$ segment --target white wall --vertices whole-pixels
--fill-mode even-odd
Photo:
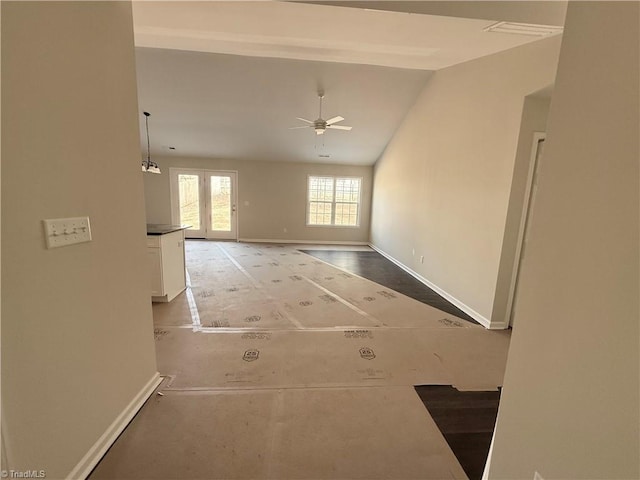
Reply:
[[[475,318],[487,325],[491,319],[494,327],[504,327],[504,317],[493,318],[494,301],[522,114],[524,97],[554,82],[560,38],[555,37],[435,72],[375,167],[371,236],[373,244],[457,300],[457,304]]]
[[[2,396],[1,379],[2,365],[1,354],[0,357],[0,470],[4,470],[7,464],[5,444],[4,443],[2,425],[3,425],[2,418],[2,401],[1,403]],[[0,327],[1,325],[1,278],[0,274]],[[0,271],[1,269],[1,221],[0,223]],[[1,14],[2,10],[0,7],[0,39],[1,37]],[[0,63],[0,92],[1,90],[1,61]],[[0,100],[0,112],[2,111],[1,104],[1,97]],[[0,133],[1,131],[1,114],[0,116]],[[0,186],[1,184],[1,167],[0,169]],[[1,146],[1,137],[0,140],[0,152],[2,151]],[[1,194],[0,196],[0,211],[1,209]],[[1,338],[1,330],[0,332],[0,340]],[[1,158],[0,160],[0,167],[1,165]],[[0,194],[1,192],[1,186],[0,188]]]
[[[160,164],[163,175],[145,175],[145,191],[147,218],[148,223],[171,223],[171,209],[169,183],[169,167],[229,170],[238,170],[238,205],[239,239],[323,242],[358,242],[367,243],[369,236],[372,172],[372,166],[353,166],[284,162],[277,162],[169,157],[156,157],[152,159]],[[361,219],[359,227],[306,227],[307,175],[340,175],[362,177]]]
[[[532,479],[536,470],[546,479],[636,479],[640,477],[639,354],[639,269],[640,111],[639,84],[640,9],[638,2],[570,2],[551,108],[530,237],[522,269],[522,294],[518,302],[492,456],[489,479]]]
[[[131,11],[129,2],[2,2],[2,339],[2,425],[9,469],[20,470],[46,470],[47,478],[64,478],[72,471],[105,431],[156,373],[149,282],[147,274],[143,188],[139,162],[138,116]],[[46,250],[42,219],[89,215],[93,242]]]

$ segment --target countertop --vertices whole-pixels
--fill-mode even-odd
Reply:
[[[181,230],[184,230],[190,228],[190,225],[181,225],[159,224],[147,224],[147,235],[162,235],[170,233]]]

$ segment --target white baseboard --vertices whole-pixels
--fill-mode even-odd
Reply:
[[[133,418],[148,398],[162,381],[157,371],[142,389],[138,393],[89,450],[72,471],[67,475],[67,479],[84,479],[88,476],[104,455]]]
[[[501,330],[508,329],[509,327],[508,323],[504,322],[492,322],[488,328],[492,330]]]
[[[492,324],[490,320],[445,291],[421,275],[411,269],[390,255],[369,242],[369,246],[402,269],[430,288],[478,322],[487,329],[501,329],[508,328],[503,324]]]
[[[365,241],[339,241],[317,240],[300,240],[278,239],[259,239],[239,238],[238,241],[241,242],[254,243],[297,244],[305,244],[328,245],[349,245],[366,246],[370,244]]]

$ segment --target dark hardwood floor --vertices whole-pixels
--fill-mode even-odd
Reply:
[[[496,421],[500,396],[500,391],[486,392],[460,392],[451,386],[431,385],[414,387],[419,396],[451,448],[470,480],[481,479],[486,462]]]
[[[414,299],[473,323],[478,324],[475,320],[428,287],[377,252],[373,251],[318,250],[305,250],[299,250],[308,254],[358,275],[390,288]]]

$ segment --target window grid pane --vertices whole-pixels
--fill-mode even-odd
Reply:
[[[358,202],[359,198],[360,184],[360,179],[344,178],[337,178],[336,181],[336,202]]]
[[[335,225],[357,226],[358,210],[358,205],[354,203],[336,203],[336,210]]]
[[[309,182],[309,201],[326,201],[331,202],[333,201],[334,185],[334,179],[329,177],[310,177]]]
[[[309,223],[313,225],[331,225],[332,207],[332,203],[328,202],[310,202],[309,215]]]
[[[309,200],[308,211],[308,225],[358,226],[358,220],[361,182],[359,178],[309,177],[308,186],[308,196]]]

